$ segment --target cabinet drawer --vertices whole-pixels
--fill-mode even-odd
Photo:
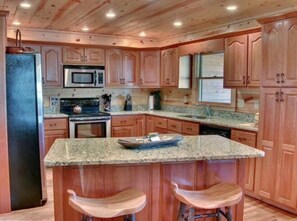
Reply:
[[[167,119],[163,118],[160,118],[156,117],[154,121],[154,126],[158,128],[162,128],[167,129]]]
[[[233,129],[232,128],[231,135],[231,139],[233,140],[241,143],[252,147],[256,147],[256,133],[252,132],[244,131]]]
[[[199,133],[199,124],[195,123],[187,122],[183,122],[182,128],[182,132],[183,134],[192,135],[198,135]]]
[[[54,119],[44,119],[44,129],[47,130],[67,130],[68,126],[68,118],[56,118]]]
[[[168,123],[167,126],[168,130],[179,133],[183,132],[182,131],[182,123],[183,122],[179,121],[168,119]]]
[[[112,119],[112,126],[132,126],[134,125],[136,121],[135,122],[135,117],[133,116],[113,116]]]

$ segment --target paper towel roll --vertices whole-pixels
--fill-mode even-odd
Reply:
[[[151,110],[155,109],[154,108],[154,97],[155,96],[151,95],[149,97],[148,109]]]

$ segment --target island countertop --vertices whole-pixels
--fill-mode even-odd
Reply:
[[[184,136],[184,139],[174,146],[169,146],[146,148],[127,149],[118,143],[118,138],[98,138],[64,139],[57,139],[44,159],[45,165],[50,167],[59,166],[84,165],[99,165],[122,164],[134,164],[164,162],[182,162],[202,160],[216,160],[264,157],[264,152],[228,139],[215,135],[201,135],[199,136]]]

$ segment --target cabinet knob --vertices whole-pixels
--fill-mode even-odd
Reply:
[[[284,73],[281,73],[281,83],[285,83],[284,77]]]
[[[283,102],[284,101],[283,94],[284,94],[281,90],[280,93],[280,102]]]
[[[276,102],[280,101],[279,100],[279,93],[278,90],[275,94],[276,98]]]
[[[246,82],[246,78],[247,77],[243,76],[243,83],[245,86]]]
[[[245,83],[250,84],[250,76],[247,76],[247,82]]]

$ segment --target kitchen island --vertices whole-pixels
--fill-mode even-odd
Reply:
[[[70,139],[57,139],[45,158],[45,165],[53,168],[54,193],[55,221],[79,220],[80,215],[68,205],[67,189],[73,189],[78,195],[88,197],[105,197],[128,188],[136,188],[144,192],[147,196],[147,206],[137,214],[137,219],[143,221],[174,221],[176,216],[179,204],[171,192],[170,181],[176,181],[182,188],[191,189],[202,189],[220,182],[229,182],[236,183],[242,186],[244,182],[245,158],[264,157],[264,152],[222,137],[213,135],[206,136],[186,136],[178,145],[149,148],[127,149],[117,143],[118,138]],[[234,221],[243,221],[243,200],[233,208]],[[122,220],[118,218],[113,220]]]

